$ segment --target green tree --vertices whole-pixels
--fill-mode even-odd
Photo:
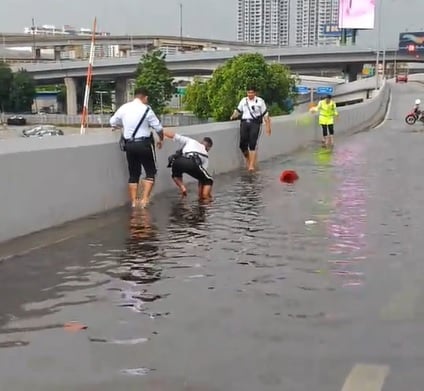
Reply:
[[[208,84],[203,81],[199,79],[195,79],[191,85],[187,86],[187,90],[186,94],[183,99],[183,102],[187,109],[193,112],[197,117],[201,119],[208,119],[211,111],[208,95]]]
[[[242,54],[232,58],[223,65],[215,70],[211,79],[200,87],[197,85],[187,90],[186,102],[187,108],[195,114],[202,113],[202,117],[212,117],[217,121],[227,120],[240,100],[246,93],[246,88],[250,85],[255,86],[268,105],[271,115],[279,115],[284,113],[284,106],[287,98],[292,97],[295,80],[291,75],[288,68],[279,64],[268,64],[260,53]]]
[[[25,70],[22,69],[13,74],[12,86],[10,94],[10,105],[11,109],[15,112],[19,112],[30,111],[36,94],[35,82],[29,73]]]
[[[141,59],[137,68],[136,75],[136,87],[145,87],[149,92],[149,104],[155,112],[157,114],[162,114],[166,104],[172,97],[175,92],[175,89],[173,85],[173,79],[165,63],[166,55],[159,50],[156,50],[149,53],[144,54]]]
[[[13,74],[9,66],[4,62],[0,62],[0,111],[4,112],[10,110],[10,94],[12,86],[13,80]]]

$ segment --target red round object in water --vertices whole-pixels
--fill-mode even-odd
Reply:
[[[298,174],[293,170],[286,170],[282,172],[280,176],[280,181],[284,183],[293,183],[297,180],[299,179]]]

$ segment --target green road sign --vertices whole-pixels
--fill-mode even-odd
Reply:
[[[186,89],[187,91],[186,87],[177,87],[177,94],[181,96],[182,96],[186,95]]]

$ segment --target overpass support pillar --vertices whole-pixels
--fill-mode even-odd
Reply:
[[[128,49],[119,49],[119,53],[120,57],[128,57]]]
[[[54,50],[54,60],[56,61],[60,61],[61,59],[61,48],[59,47],[55,47]]]
[[[68,115],[77,115],[77,82],[75,78],[67,77],[65,77],[64,82],[65,82],[66,92],[66,98],[67,110],[66,110]]]
[[[116,108],[117,108],[131,99],[130,92],[129,84],[129,80],[125,78],[119,78],[115,80],[115,104]]]
[[[41,50],[40,48],[37,48],[33,49],[33,55],[36,60],[42,59],[41,58]]]
[[[362,71],[363,65],[361,64],[349,64],[351,65],[347,65],[344,71],[347,76],[348,76],[348,80],[349,82],[353,82],[357,80],[358,76]]]

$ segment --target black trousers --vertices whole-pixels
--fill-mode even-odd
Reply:
[[[249,151],[254,151],[257,149],[259,137],[261,132],[261,124],[257,121],[249,121],[241,120],[240,127],[240,148],[244,155]]]
[[[207,171],[202,165],[197,164],[193,158],[181,156],[175,159],[172,165],[172,178],[182,178],[184,173],[185,173],[198,180],[199,184],[213,186],[213,179]]]
[[[126,147],[126,153],[129,175],[128,183],[138,183],[142,173],[142,168],[144,168],[146,180],[154,181],[157,173],[156,158],[154,143],[152,139],[144,139],[146,140],[139,141],[127,142]]]
[[[323,137],[327,137],[329,135],[334,135],[334,125],[332,124],[328,125],[322,125],[321,124],[322,130]]]

